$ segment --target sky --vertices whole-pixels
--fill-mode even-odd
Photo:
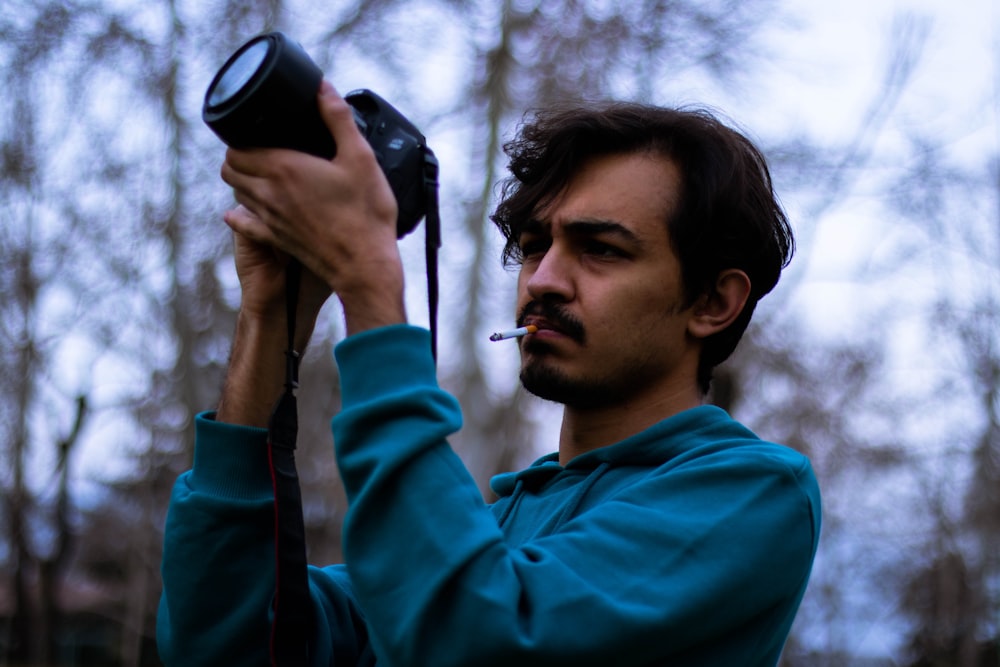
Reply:
[[[885,0],[826,3],[792,0],[785,4],[798,21],[799,31],[778,30],[772,45],[777,56],[764,78],[770,95],[764,97],[755,91],[721,100],[720,105],[768,144],[800,130],[819,140],[820,146],[841,144],[853,138],[883,82],[893,25],[904,15],[917,19],[923,41],[922,57],[889,122],[879,131],[870,160],[876,174],[901,170],[906,135],[915,131],[942,141],[955,163],[983,166],[988,155],[996,154],[998,137],[997,73],[1000,6],[995,0]],[[877,334],[894,336],[894,368],[901,382],[917,382],[922,374],[944,370],[941,359],[927,354],[928,331],[899,314],[898,308],[918,313],[943,289],[939,266],[880,274],[902,247],[910,245],[929,258],[941,258],[932,247],[941,240],[922,236],[885,208],[882,181],[858,181],[819,218],[810,215],[810,201],[787,196],[783,197],[799,242],[797,254],[776,292],[784,307],[803,315],[814,335],[826,340],[849,339]],[[761,98],[774,100],[764,108],[759,102]],[[889,311],[899,318],[890,325]],[[780,179],[775,185],[782,196]]]

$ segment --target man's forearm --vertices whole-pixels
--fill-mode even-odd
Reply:
[[[242,310],[238,318],[230,361],[216,417],[218,421],[249,426],[266,427],[272,410],[285,384],[287,337],[286,329],[283,323],[269,322],[247,315]],[[298,332],[296,345],[304,348],[314,324],[300,322],[298,326],[309,330]]]
[[[369,330],[408,322],[404,300],[404,273],[398,249],[394,240],[385,249],[385,257],[380,261],[374,260],[357,263],[354,268],[346,271],[353,279],[347,284],[342,284],[337,292],[343,311],[347,336],[354,335]]]

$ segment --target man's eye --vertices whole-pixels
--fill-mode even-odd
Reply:
[[[594,256],[605,258],[616,258],[625,257],[626,253],[617,247],[603,242],[591,240],[587,242],[584,249],[587,254]]]
[[[542,239],[528,239],[522,241],[520,244],[520,253],[523,259],[525,258],[545,253],[549,245],[549,241]]]

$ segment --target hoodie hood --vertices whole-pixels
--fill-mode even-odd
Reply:
[[[575,457],[564,467],[558,463],[558,452],[547,454],[522,471],[495,475],[490,482],[491,488],[500,499],[512,495],[517,487],[538,488],[565,471],[582,472],[621,466],[658,466],[683,455],[698,445],[708,433],[719,439],[758,439],[752,432],[734,420],[721,408],[711,405],[703,405],[676,414],[620,442],[593,450]]]
[[[531,539],[555,533],[575,516],[631,487],[651,475],[689,459],[708,454],[717,449],[731,447],[734,443],[761,442],[754,434],[731,418],[726,412],[716,406],[700,406],[672,416],[620,442],[579,455],[564,467],[559,464],[557,453],[546,455],[523,471],[495,476],[490,485],[499,498],[491,507],[510,544],[521,544]]]

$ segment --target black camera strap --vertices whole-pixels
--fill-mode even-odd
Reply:
[[[295,326],[302,267],[294,258],[286,267],[286,305],[287,337],[285,390],[273,410],[268,427],[268,455],[274,495],[275,589],[272,605],[272,619],[270,643],[271,663],[272,667],[305,667],[309,661],[309,635],[314,623],[312,605],[309,592],[305,534],[301,492],[294,457],[298,428],[297,402],[295,391],[298,387],[299,354],[295,349]],[[432,151],[424,146],[424,182],[426,207],[425,230],[425,252],[432,355],[436,358],[437,340],[437,314],[439,299],[438,272],[438,251],[441,245],[441,235],[438,199],[438,180],[439,164]]]
[[[298,385],[299,354],[294,348],[296,314],[302,266],[295,260],[291,260],[286,268],[286,308],[288,339],[285,390],[275,406],[268,426],[268,454],[274,497],[275,577],[270,644],[271,664],[276,667],[306,667],[309,655],[309,633],[313,624],[313,611],[309,595],[305,534],[301,494],[294,457],[298,427],[296,389]]]
[[[425,215],[425,251],[429,320],[432,353],[436,360],[437,342],[437,314],[439,301],[438,270],[438,252],[441,245],[441,230],[438,200],[438,180],[439,164],[433,153],[428,147],[424,146],[424,189],[426,210]]]

